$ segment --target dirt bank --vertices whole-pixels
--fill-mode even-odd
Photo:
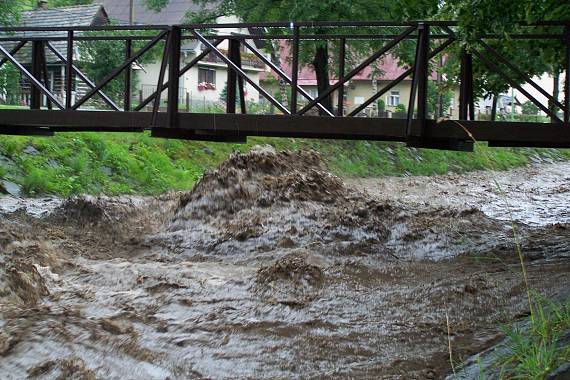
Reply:
[[[328,173],[317,152],[278,153],[262,148],[246,155],[236,154],[202,179],[191,192],[154,198],[130,197],[83,197],[66,200],[37,200],[6,198],[0,201],[0,371],[8,379],[33,378],[121,379],[256,378],[365,378],[408,379],[441,378],[449,371],[446,314],[450,317],[453,346],[458,357],[476,353],[500,339],[499,324],[526,312],[522,282],[501,197],[497,195],[488,174],[400,179],[342,180]],[[516,223],[529,264],[529,276],[532,287],[554,297],[568,296],[570,236],[566,209],[557,205],[570,202],[570,189],[561,173],[570,173],[568,164],[521,169],[501,176],[509,196],[520,209]],[[528,200],[516,190],[532,174],[532,188]],[[527,209],[551,210],[547,213],[524,214]]]

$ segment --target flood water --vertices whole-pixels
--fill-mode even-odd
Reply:
[[[316,152],[276,153],[265,148],[245,155],[235,154],[216,171],[206,174],[192,191],[155,197],[82,197],[65,200],[0,198],[0,378],[5,379],[233,379],[237,378],[260,379],[440,379],[450,372],[448,345],[448,318],[454,357],[458,361],[491,346],[502,338],[499,326],[528,313],[519,262],[513,246],[513,225],[520,237],[532,288],[554,298],[568,298],[570,265],[570,163],[526,167],[503,173],[478,173],[448,176],[341,180],[327,172]]]

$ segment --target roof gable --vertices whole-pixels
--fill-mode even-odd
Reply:
[[[100,25],[108,23],[107,13],[102,6],[98,4],[88,5],[65,7],[46,9],[36,9],[23,12],[19,25],[22,27],[49,27],[56,26],[60,27],[77,26],[91,26]]]
[[[186,13],[190,11],[197,12],[203,8],[197,4],[192,0],[169,0],[168,4],[163,9],[158,12],[147,8],[144,0],[134,0],[134,24],[168,25],[184,24]],[[130,11],[130,6],[129,1],[105,0],[97,0],[97,2],[102,4],[107,11],[110,19],[124,23],[129,21]]]

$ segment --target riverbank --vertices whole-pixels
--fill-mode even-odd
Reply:
[[[504,199],[498,195],[490,172],[432,177],[428,181],[417,178],[383,178],[347,181],[330,174],[318,154],[289,152],[276,154],[267,149],[246,155],[235,154],[188,192],[171,193],[158,197],[83,197],[67,199],[9,198],[0,209],[0,256],[3,281],[0,293],[0,372],[14,379],[30,376],[49,378],[78,376],[157,379],[218,378],[345,378],[382,379],[441,378],[450,373],[449,340],[457,362],[496,344],[504,336],[500,327],[529,313],[519,262],[512,243],[512,225],[504,216]],[[570,296],[570,226],[566,209],[554,206],[570,202],[568,183],[569,163],[515,169],[496,176],[510,198],[516,199],[521,211],[515,216],[532,288],[553,300]]]
[[[482,146],[473,153],[406,148],[403,144],[386,142],[332,141],[277,138],[252,138],[244,145],[156,139],[146,134],[74,133],[57,135],[49,138],[4,136],[0,139],[0,192],[26,196],[36,196],[44,194],[63,196],[78,194],[105,194],[109,195],[132,194],[152,195],[174,190],[189,190],[206,170],[214,168],[228,157],[232,151],[248,152],[253,146],[269,144],[280,150],[314,149],[321,152],[326,165],[334,174],[344,177],[360,177],[434,175],[452,172],[461,173],[489,168],[488,157],[495,169],[502,170],[543,162],[556,162],[570,159],[570,150],[519,148],[489,148]]]

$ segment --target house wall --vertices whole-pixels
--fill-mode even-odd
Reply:
[[[217,66],[210,64],[201,64],[201,63],[192,68],[181,77],[179,95],[181,104],[184,104],[187,92],[191,99],[197,101],[216,102],[220,101],[220,96],[226,85],[227,79],[227,70],[225,66]],[[152,94],[156,90],[160,69],[160,63],[152,63],[144,66],[144,70],[137,70],[137,74],[139,81],[139,89],[143,94],[143,99]],[[200,67],[216,70],[215,79],[215,89],[208,89],[200,90],[198,87],[198,73]],[[245,82],[246,100],[256,102],[259,100],[259,93],[252,85]],[[254,83],[259,84],[259,71],[246,70],[248,73],[248,77],[252,79]],[[184,59],[182,65],[192,60],[195,55],[194,54]],[[162,94],[161,100],[166,100],[168,95],[168,90],[165,90]],[[165,81],[169,79],[166,76]]]
[[[372,85],[371,81],[354,81],[345,87],[345,112],[350,112],[356,108],[373,95]],[[400,95],[400,101],[408,110],[411,89],[411,85],[410,81],[404,81],[395,86],[382,97],[386,105],[386,111],[391,112],[395,112],[395,106],[389,106],[390,91],[399,91]],[[452,102],[452,106],[445,112],[452,118],[458,118],[459,114],[457,105],[459,104],[459,90],[457,87],[454,92],[454,98]],[[262,83],[264,88],[271,94],[274,94],[279,90],[276,81]],[[316,93],[316,86],[302,86],[305,91]],[[387,85],[391,81],[378,81],[378,90]],[[336,109],[338,96],[336,90],[333,94],[333,105]],[[303,97],[299,94],[299,102],[303,103]],[[368,108],[372,108],[371,104]],[[370,110],[364,112],[370,112]]]
[[[192,103],[201,104],[219,102],[227,81],[227,70],[226,65],[222,63],[201,61],[182,76],[180,80],[180,91],[179,95],[181,104],[185,104],[186,98],[186,94],[188,94]],[[144,65],[144,70],[137,70],[137,74],[139,81],[139,89],[143,94],[144,99],[156,91],[160,68],[160,61],[153,63]],[[204,68],[216,70],[215,79],[215,89],[199,89],[198,84],[199,68]],[[250,84],[245,81],[246,100],[254,102],[259,102],[259,92]],[[259,75],[264,69],[249,67],[244,65],[243,70],[248,73],[248,77],[259,86]],[[181,62],[181,68],[203,50],[201,46],[194,50],[189,50],[184,53]],[[229,34],[240,33],[244,34],[248,31],[236,28],[229,29],[219,29],[217,34]],[[236,17],[222,17],[218,19],[218,23],[234,23],[239,21]],[[228,50],[228,43],[226,39],[217,47],[220,49]],[[166,89],[162,94],[162,99],[167,100],[168,92]]]

